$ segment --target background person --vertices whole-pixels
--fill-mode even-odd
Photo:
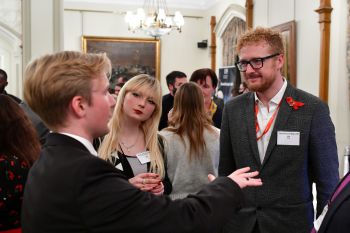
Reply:
[[[19,98],[13,95],[7,93],[5,89],[5,88],[8,84],[7,77],[8,79],[7,73],[2,69],[0,69],[0,94],[8,95],[10,97],[19,104],[20,103],[23,101]]]
[[[40,152],[40,144],[35,130],[31,122],[28,118],[26,114],[17,103],[13,99],[6,95],[0,94],[0,168],[0,232],[7,230],[13,230],[13,232],[21,232],[20,227],[20,222],[21,210],[24,188],[29,168],[37,158]]]
[[[213,126],[210,118],[204,108],[204,98],[201,89],[197,84],[190,82],[182,85],[175,94],[174,107],[172,112],[172,116],[169,120],[170,126],[159,133],[165,138],[165,150],[168,175],[173,186],[173,190],[170,196],[173,199],[185,198],[188,194],[195,193],[201,189],[203,185],[208,183],[207,174],[217,174],[219,159],[219,129]]]
[[[47,135],[49,134],[49,130],[45,125],[44,123],[36,113],[23,101],[18,105],[25,111],[25,112],[31,121],[38,135],[41,145],[44,145],[46,140]]]
[[[237,67],[235,67],[235,79],[234,86],[231,90],[231,97],[230,99],[239,95],[249,92],[249,90],[246,83],[241,77],[241,73]],[[237,56],[237,62],[239,58]]]
[[[37,131],[41,144],[43,145],[45,141],[46,136],[49,132],[47,128],[43,123],[39,117],[29,108],[25,102],[24,102],[19,98],[13,95],[9,94],[5,91],[5,87],[8,85],[7,78],[7,74],[4,70],[0,69],[0,94],[6,95],[8,96],[17,103],[18,103],[28,116],[29,118],[32,122],[34,126]]]
[[[199,69],[193,72],[191,76],[190,81],[197,83],[197,84],[201,87],[204,98],[204,104],[206,112],[208,113],[212,120],[213,121],[213,125],[218,128],[221,128],[222,112],[223,108],[223,104],[216,104],[213,100],[213,95],[218,84],[218,80],[217,76],[214,71],[208,68],[202,68],[204,69]]]
[[[317,216],[320,214],[338,181],[338,160],[334,126],[330,118],[328,106],[317,97],[291,86],[280,73],[284,63],[284,53],[283,42],[280,34],[270,29],[258,27],[243,34],[239,40],[237,46],[239,61],[236,65],[241,72],[250,92],[239,96],[226,103],[224,111],[220,139],[220,156],[219,175],[226,175],[239,168],[249,166],[259,171],[265,185],[255,189],[245,189],[246,204],[226,227],[226,232],[259,232],[263,233],[278,232],[288,233],[303,232],[310,232],[314,217],[312,183],[316,183],[317,195]]]
[[[109,82],[106,73],[110,73],[111,67],[110,61],[105,54],[86,54],[79,52],[65,51],[43,56],[33,61],[26,67],[24,86],[24,97],[29,106],[39,115],[53,132],[49,134],[40,156],[29,172],[24,197],[22,212],[22,225],[23,233],[62,232],[123,232],[144,233],[197,232],[206,233],[218,231],[232,213],[240,206],[243,199],[241,188],[262,185],[261,180],[254,178],[259,172],[248,172],[250,168],[239,169],[226,177],[219,177],[204,187],[195,195],[191,195],[182,200],[172,201],[166,196],[156,196],[150,193],[141,191],[130,184],[120,170],[116,169],[109,163],[97,157],[92,145],[92,140],[109,132],[107,123],[110,119],[116,101],[108,91]],[[65,92],[61,92],[64,86]]]
[[[161,95],[159,82],[153,77],[142,74],[132,78],[125,84],[120,93],[110,124],[110,131],[104,138],[99,150],[100,157],[110,162],[124,173],[132,184],[142,190],[151,192],[158,195],[165,193],[168,194],[171,192],[171,184],[166,174],[166,169],[163,156],[163,144],[162,139],[158,137],[158,126],[160,115]]]
[[[116,96],[117,98],[118,96],[120,91],[124,84],[125,83],[117,83],[114,88],[114,93]]]
[[[161,130],[164,128],[168,127],[168,115],[172,108],[173,108],[174,102],[174,96],[176,92],[176,91],[182,84],[187,83],[187,78],[186,74],[180,71],[172,71],[166,76],[166,80],[169,91],[169,93],[163,96],[162,99],[162,111],[158,129]]]
[[[116,83],[114,89],[114,93],[116,96],[116,97],[118,96],[121,89],[128,80],[128,78],[124,76],[121,76],[116,79]]]

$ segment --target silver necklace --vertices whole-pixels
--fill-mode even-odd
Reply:
[[[125,149],[129,152],[136,144],[138,140],[139,136],[140,133],[138,132],[137,136],[134,143],[130,145],[129,146],[125,144],[125,143],[121,141],[121,143]]]

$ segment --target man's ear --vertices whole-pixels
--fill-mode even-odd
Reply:
[[[88,104],[87,100],[86,100],[81,96],[74,96],[70,103],[70,107],[74,115],[75,115],[80,118],[81,117],[85,116],[86,112],[86,111]]]
[[[277,58],[278,63],[278,67],[281,71],[282,70],[284,63],[284,54],[280,54]]]
[[[173,84],[169,84],[168,87],[169,91],[172,92],[174,87],[174,85]]]

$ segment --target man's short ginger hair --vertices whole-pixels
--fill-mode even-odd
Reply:
[[[269,28],[257,27],[258,28],[248,30],[248,31],[241,35],[237,43],[236,50],[237,54],[239,54],[241,49],[246,46],[249,45],[255,44],[260,42],[264,42],[268,44],[270,47],[272,53],[275,53],[284,54],[284,46],[282,37],[280,33],[279,32]]]
[[[28,65],[25,71],[24,90],[24,98],[28,104],[42,119],[51,130],[55,130],[59,126],[63,126],[66,119],[68,106],[74,96],[82,96],[90,105],[91,101],[91,94],[92,90],[91,81],[102,74],[111,72],[111,63],[106,54],[85,54],[81,52],[73,51],[65,51],[43,56],[35,60]]]

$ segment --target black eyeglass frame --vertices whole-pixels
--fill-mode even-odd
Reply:
[[[272,58],[276,56],[280,55],[280,53],[276,53],[265,57],[256,58],[246,61],[245,60],[241,61],[235,63],[236,66],[240,72],[245,72],[247,70],[248,64],[254,69],[261,69],[263,66],[265,60]],[[261,63],[261,67],[260,64],[258,67],[253,65],[251,62],[253,61],[255,62],[259,62]],[[246,65],[243,69],[242,64],[244,64]]]

